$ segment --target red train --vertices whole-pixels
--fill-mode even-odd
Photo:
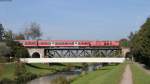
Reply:
[[[80,47],[93,47],[108,46],[119,46],[120,44],[120,42],[118,41],[96,41],[82,40],[15,40],[21,43],[23,44],[21,45],[28,47],[32,46],[47,47],[55,47],[53,46],[60,47],[75,47],[73,46]]]

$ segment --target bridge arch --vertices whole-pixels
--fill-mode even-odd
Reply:
[[[28,52],[29,52],[31,58],[38,58],[40,55],[40,58],[43,58],[44,56],[44,48],[28,48]],[[36,55],[37,55],[37,56],[36,57]]]
[[[122,46],[122,56],[125,57],[126,57],[126,55],[130,52],[130,48],[123,48]]]
[[[32,58],[40,58],[40,54],[38,52],[34,52],[32,55]]]

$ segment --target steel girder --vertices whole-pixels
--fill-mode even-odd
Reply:
[[[50,57],[50,58],[54,57],[58,58],[56,57],[65,57],[63,58],[68,57],[110,57],[117,56],[121,56],[121,48],[117,47],[103,48],[99,47],[101,48],[46,48],[44,52],[45,53],[45,57]]]

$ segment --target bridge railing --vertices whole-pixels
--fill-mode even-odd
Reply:
[[[125,58],[20,58],[21,63],[22,62],[29,63],[123,63],[125,60]]]

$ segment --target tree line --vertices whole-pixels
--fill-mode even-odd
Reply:
[[[147,19],[144,24],[140,27],[140,30],[134,33],[132,31],[129,37],[130,41],[130,45],[131,53],[133,56],[135,60],[136,61],[142,63],[143,63],[148,66],[150,66],[150,18],[147,18]]]
[[[17,33],[15,33],[11,30],[6,30],[2,24],[0,24],[0,62],[6,61],[7,62],[16,60],[21,57],[29,57],[29,54],[26,48],[25,48],[19,43],[14,40],[33,40],[42,39],[40,38],[42,35],[42,33],[40,29],[40,25],[34,22],[32,23],[28,26],[21,30],[25,30],[24,31]]]

